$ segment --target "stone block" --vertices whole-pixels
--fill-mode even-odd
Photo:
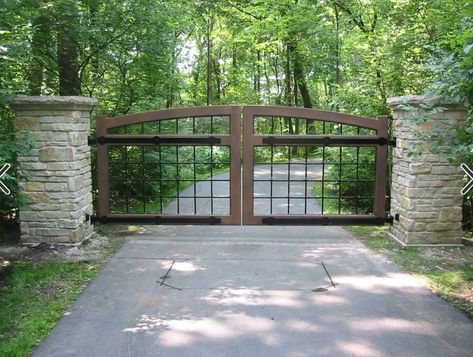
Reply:
[[[84,131],[84,133],[69,133],[68,136],[68,142],[70,145],[77,146],[86,146],[87,144],[87,135]]]
[[[432,175],[454,175],[458,174],[458,171],[460,169],[454,166],[450,165],[434,166],[436,165],[432,166]]]
[[[407,210],[410,210],[415,208],[415,204],[414,201],[406,197],[401,197],[400,203],[400,207]]]
[[[60,210],[55,210],[53,211],[42,211],[38,212],[38,217],[48,219],[64,219],[69,217],[69,212]]]
[[[433,222],[435,223],[431,223],[428,228],[429,231],[443,231],[452,230],[453,228],[453,226],[451,222]]]
[[[27,182],[26,185],[26,190],[29,191],[44,191],[45,186],[43,182]]]
[[[40,130],[40,122],[38,117],[17,117],[15,123],[16,129],[19,130],[23,129],[36,130]]]
[[[84,178],[82,177],[73,177],[69,179],[68,186],[68,190],[71,191],[77,191],[81,189],[85,186]]]
[[[28,199],[28,203],[45,203],[49,201],[49,197],[47,193],[41,192],[25,192],[24,194],[26,195]]]
[[[69,134],[70,133],[64,132],[54,132],[54,140],[58,142],[67,142]]]
[[[72,121],[69,117],[68,113],[64,115],[62,115],[59,113],[58,112],[59,115],[53,115],[56,113],[50,113],[50,115],[41,116],[41,122],[42,124],[55,123],[72,123]]]
[[[24,223],[26,222],[37,221],[38,217],[38,213],[34,211],[29,211],[23,210],[21,211],[20,212],[20,221],[22,221],[20,225],[20,229],[21,228],[23,227],[26,231],[28,227],[29,226]]]
[[[39,150],[39,154],[38,156],[40,161],[44,162],[59,161],[71,161],[73,158],[73,149],[71,148],[55,147],[47,147]]]
[[[68,191],[68,187],[66,183],[47,183],[49,182],[45,183],[45,190],[51,192],[64,191]]]
[[[429,174],[431,173],[432,167],[430,164],[426,163],[414,163],[410,164],[410,172],[412,175],[423,174]]]

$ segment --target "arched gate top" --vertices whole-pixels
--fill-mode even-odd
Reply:
[[[227,105],[223,106],[211,106],[199,107],[177,108],[166,109],[132,114],[110,118],[105,116],[96,116],[106,130],[123,126],[163,120],[191,117],[218,116],[232,116],[243,113],[249,116],[269,116],[295,118],[330,122],[356,126],[364,128],[376,130],[379,136],[386,125],[387,117],[379,117],[375,119],[343,113],[315,109],[280,106],[246,106]]]

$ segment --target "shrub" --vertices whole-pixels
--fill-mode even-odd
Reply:
[[[18,219],[18,210],[27,203],[26,197],[20,193],[19,181],[27,176],[25,171],[21,170],[18,164],[17,153],[28,153],[31,149],[33,142],[28,136],[26,131],[15,137],[14,133],[14,115],[8,107],[2,105],[0,108],[0,167],[7,163],[11,165],[10,170],[4,174],[0,180],[8,187],[11,192],[10,196],[0,192],[0,235],[7,224]]]

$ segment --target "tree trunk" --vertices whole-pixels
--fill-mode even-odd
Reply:
[[[261,55],[260,50],[257,50],[257,54],[256,73],[256,88],[255,88],[258,94],[258,98],[260,102],[261,94],[261,64],[260,66],[261,59]]]
[[[216,91],[215,98],[218,102],[220,100],[221,96],[221,91],[222,87],[221,80],[221,73],[219,63],[217,59],[215,57],[213,60],[212,68],[213,66],[213,71],[215,79],[215,83]]]
[[[30,95],[41,95],[42,91],[43,77],[43,71],[44,69],[39,60],[42,56],[42,51],[48,51],[47,45],[49,41],[49,19],[44,15],[41,14],[32,20],[33,31],[31,45],[31,47],[33,58],[30,65],[29,82],[29,87]]]
[[[291,81],[291,72],[290,68],[291,54],[291,50],[292,46],[290,44],[286,44],[286,52],[285,73],[285,99],[287,107],[292,105]]]
[[[210,9],[209,7],[209,11],[207,23],[207,32],[206,37],[207,35],[207,107],[211,104],[213,100],[212,95],[212,74],[213,70],[212,65],[212,40],[211,35],[213,28],[213,20],[210,13]]]
[[[294,78],[297,84],[303,103],[304,108],[312,108],[313,106],[308,87],[305,77],[299,53],[293,46],[292,50],[294,53],[293,57],[294,69]]]
[[[58,23],[57,46],[57,58],[59,70],[59,95],[63,96],[68,95],[81,95],[81,85],[79,75],[79,68],[78,35],[77,31],[78,15],[77,5],[73,2],[69,1],[63,1],[58,6],[58,15],[62,19]]]
[[[334,11],[335,15],[335,37],[336,35],[335,42],[335,82],[331,91],[331,99],[333,99],[333,95],[335,95],[339,87],[340,83],[341,74],[340,67],[340,51],[341,53],[340,46],[340,15],[339,10],[337,6],[333,6]],[[334,108],[337,112],[339,109],[339,105],[335,104]]]

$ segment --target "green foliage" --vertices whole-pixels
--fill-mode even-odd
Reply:
[[[68,33],[77,48],[77,56],[71,59],[78,76],[82,94],[99,98],[99,112],[112,116],[160,108],[212,104],[258,104],[310,106],[372,117],[389,113],[385,98],[398,95],[430,92],[456,103],[463,103],[471,112],[473,63],[472,20],[472,1],[436,0],[377,1],[333,0],[318,1],[306,0],[217,1],[111,0],[11,0],[0,2],[0,94],[60,94],[63,33]],[[460,130],[457,140],[447,143],[450,150],[448,157],[473,163],[471,116],[468,125]],[[343,184],[340,189],[349,196],[358,189]],[[341,181],[354,175],[348,169],[342,173]],[[156,193],[156,187],[147,187],[145,192]],[[440,143],[441,138],[432,137],[432,142]]]
[[[4,226],[10,220],[17,217],[18,209],[28,203],[26,197],[20,193],[19,180],[25,178],[27,173],[19,169],[17,158],[17,153],[27,154],[30,150],[33,143],[28,137],[28,132],[23,132],[19,133],[17,138],[13,137],[11,127],[14,117],[11,111],[6,106],[0,106],[0,123],[5,125],[0,131],[0,167],[7,163],[12,167],[4,174],[0,180],[9,188],[12,194],[8,195],[0,194],[0,233]]]
[[[327,165],[328,167],[325,177],[329,182],[325,187],[325,196],[341,197],[341,205],[340,210],[362,214],[373,213],[374,181],[376,176],[375,157],[375,148],[365,147],[361,148],[351,147],[345,147],[341,148],[326,148],[326,162],[331,163]]]
[[[0,81],[3,93],[31,93],[34,89],[43,94],[55,94],[59,92],[58,33],[70,29],[78,48],[78,72],[82,93],[99,98],[99,111],[111,116],[165,107],[210,104],[277,104],[303,106],[308,96],[315,107],[371,116],[389,113],[384,100],[390,96],[423,91],[431,79],[438,76],[425,63],[438,52],[437,47],[455,47],[455,51],[446,51],[471,58],[470,31],[467,20],[471,4],[449,0],[423,1],[376,1],[330,0],[319,2],[304,0],[225,2],[131,0],[83,0],[12,0],[3,2],[0,12],[0,57]],[[302,95],[303,86],[308,92]]]

